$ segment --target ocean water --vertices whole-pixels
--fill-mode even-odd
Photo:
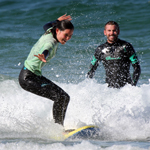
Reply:
[[[32,1],[28,0],[0,0],[0,84],[0,150],[29,150],[33,149],[40,150],[94,150],[144,150],[150,149],[150,58],[150,27],[149,29],[150,20],[149,16],[150,12],[150,1],[148,0],[94,0],[93,1],[87,0],[62,0],[44,0],[40,1],[36,0]],[[40,97],[23,90],[18,83],[18,76],[25,60],[33,45],[44,32],[43,25],[48,22],[56,19],[66,13],[72,15],[72,22],[75,26],[75,30],[71,40],[64,45],[59,45],[56,56],[43,69],[43,75],[51,80],[61,87],[70,95],[71,99],[68,107],[64,125],[66,129],[79,127],[90,124],[100,126],[100,139],[88,140],[64,141],[61,135],[63,128],[55,124],[52,118],[52,108],[53,102],[45,98]],[[105,72],[101,63],[97,70],[94,79],[90,80],[86,78],[92,56],[97,46],[107,41],[103,34],[104,24],[110,20],[114,20],[118,22],[121,30],[120,38],[129,42],[134,46],[140,61],[142,72],[138,83],[136,87],[128,85],[120,89],[116,89],[108,88],[105,82]],[[59,141],[54,139],[60,137]],[[131,66],[131,73],[133,72]]]

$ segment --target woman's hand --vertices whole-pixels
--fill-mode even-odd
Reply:
[[[71,21],[72,19],[70,15],[67,16],[65,13],[64,15],[58,18],[57,20],[62,21],[63,20],[67,20]]]
[[[38,59],[46,63],[46,60],[44,54],[37,54],[39,55],[35,55],[33,56],[40,58]]]

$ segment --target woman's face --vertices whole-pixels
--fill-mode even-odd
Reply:
[[[61,44],[65,44],[68,40],[70,40],[73,34],[73,30],[69,29],[64,29],[66,30],[62,31],[57,28],[56,29],[56,35],[57,39]]]

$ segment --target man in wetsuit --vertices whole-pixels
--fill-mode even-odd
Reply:
[[[105,24],[104,34],[107,38],[107,42],[98,46],[93,57],[93,59],[91,62],[90,69],[87,75],[88,75],[89,78],[93,78],[95,71],[96,70],[98,66],[100,61],[102,61],[103,64],[106,72],[106,82],[110,88],[111,87],[116,88],[120,88],[126,85],[127,83],[132,85],[135,86],[136,86],[137,83],[141,72],[139,61],[135,51],[132,45],[129,43],[125,41],[119,39],[118,36],[120,32],[119,26],[116,22],[112,21],[110,21]],[[134,70],[132,79],[130,73],[130,72],[130,64],[132,64]]]

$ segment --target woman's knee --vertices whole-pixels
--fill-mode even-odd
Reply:
[[[70,100],[70,96],[65,92],[63,92],[63,94],[61,96],[61,101],[63,101],[67,104],[68,104]]]
[[[63,98],[64,100],[69,102],[70,101],[70,97],[65,91],[63,94]]]
[[[70,97],[66,92],[66,98],[69,104],[70,98]]]

